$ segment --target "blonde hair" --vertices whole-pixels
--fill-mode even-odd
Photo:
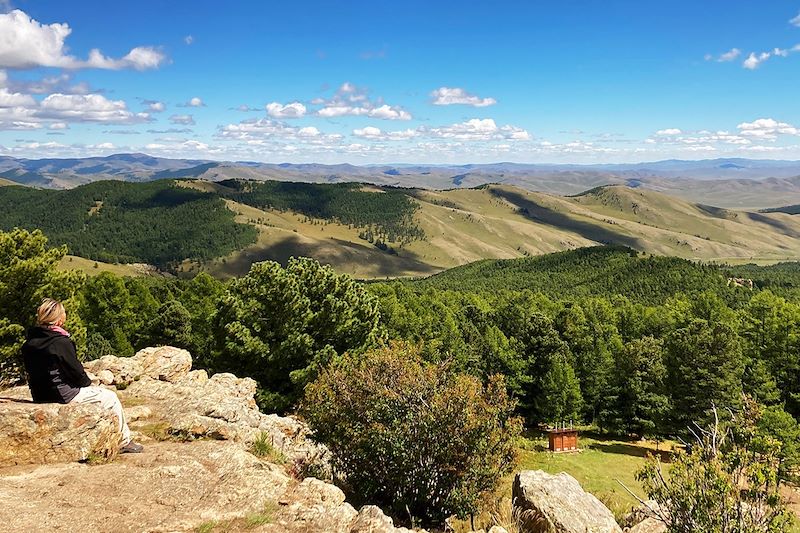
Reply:
[[[66,312],[64,306],[59,301],[49,298],[45,298],[37,310],[37,324],[40,326],[48,326],[61,325],[66,319]]]

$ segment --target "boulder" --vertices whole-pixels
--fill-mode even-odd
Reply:
[[[138,360],[142,366],[142,375],[163,381],[174,382],[188,373],[192,365],[192,359],[190,353],[186,350],[168,346],[144,348],[133,356],[133,360]]]
[[[232,374],[222,373],[208,377],[204,370],[192,371],[173,382],[160,381],[146,375],[135,381],[121,393],[123,400],[146,404],[152,411],[152,416],[167,424],[171,431],[195,438],[205,437],[239,442],[248,446],[262,434],[266,433],[273,447],[290,460],[304,463],[324,463],[327,456],[326,448],[308,439],[309,427],[296,418],[262,414],[255,403],[256,382],[249,378],[238,378]]]
[[[95,360],[85,363],[86,371],[95,375],[99,382],[106,385],[115,385],[122,388],[145,376],[157,380],[173,382],[185,376],[191,368],[192,360],[190,353],[185,350],[169,346],[144,348],[131,357],[118,357],[111,355],[107,355]]]
[[[104,384],[114,385],[120,388],[127,386],[142,375],[143,369],[140,361],[131,357],[118,357],[111,355],[107,355],[98,359],[90,361],[84,364],[85,369],[99,380],[101,373],[107,382],[109,373],[111,377],[110,382]]]
[[[350,527],[349,533],[410,533],[413,531],[403,527],[395,527],[392,519],[386,516],[378,506],[368,505],[362,507],[357,516]]]
[[[94,405],[80,404],[41,404],[32,402],[27,387],[18,387],[0,393],[0,467],[13,465],[84,461],[90,459],[111,459],[117,454],[121,438],[116,417],[111,412]]]
[[[515,477],[513,488],[513,503],[515,510],[519,512],[523,527],[522,531],[529,533],[622,533],[622,531],[610,510],[594,496],[584,491],[576,479],[565,473],[552,475],[540,470],[519,472]]]

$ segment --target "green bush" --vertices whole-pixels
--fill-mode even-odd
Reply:
[[[332,366],[307,388],[302,410],[319,440],[327,445],[333,453],[333,467],[342,484],[355,500],[379,505],[397,520],[437,524],[450,515],[464,517],[478,510],[481,497],[495,489],[503,476],[512,470],[516,457],[516,440],[522,427],[519,419],[513,416],[514,402],[509,399],[502,377],[491,377],[485,386],[475,377],[453,373],[445,363],[427,364],[421,360],[419,346],[395,342],[391,346],[367,352],[362,358],[349,357]]]

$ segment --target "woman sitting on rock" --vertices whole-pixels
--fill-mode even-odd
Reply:
[[[30,390],[34,403],[92,403],[113,411],[119,421],[122,438],[121,453],[139,453],[144,449],[141,445],[132,441],[129,429],[125,420],[122,406],[115,392],[101,387],[93,386],[82,365],[78,360],[75,345],[63,327],[66,320],[65,307],[59,302],[49,298],[44,300],[37,310],[37,325],[29,330],[27,340],[22,348],[22,352]]]

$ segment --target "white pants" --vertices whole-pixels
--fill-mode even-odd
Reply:
[[[122,405],[115,393],[111,390],[96,386],[81,387],[79,392],[71,402],[97,404],[106,409],[112,410],[119,420],[120,430],[122,434],[121,444],[123,446],[129,443],[131,439],[130,431],[126,422]]]

